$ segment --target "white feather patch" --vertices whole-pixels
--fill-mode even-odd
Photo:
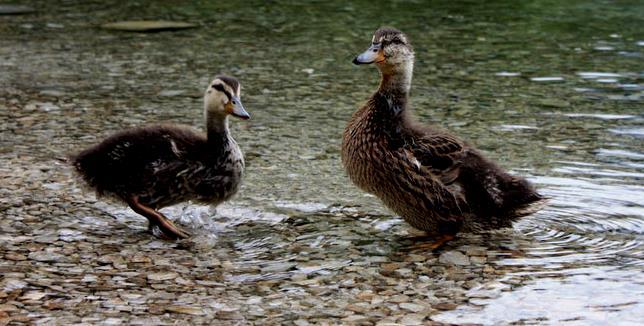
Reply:
[[[176,143],[171,138],[170,143],[171,149],[174,154],[178,156],[176,157],[180,157],[182,153],[178,148]]]

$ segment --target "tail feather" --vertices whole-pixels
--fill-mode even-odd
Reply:
[[[518,218],[533,214],[537,212],[546,207],[550,198],[540,196],[542,197],[535,201],[517,207],[512,211],[510,213],[513,218]]]

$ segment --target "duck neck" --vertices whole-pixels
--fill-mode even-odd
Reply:
[[[377,115],[386,120],[395,124],[405,120],[408,98],[411,83],[413,68],[413,61],[409,61],[391,69],[381,69],[381,82],[378,90],[375,95],[374,99],[376,102],[374,106]]]
[[[380,70],[381,74],[381,80],[379,88],[379,92],[394,94],[398,94],[406,97],[410,90],[413,72],[413,60],[409,60],[401,63],[393,68],[383,68]]]
[[[229,137],[228,116],[222,116],[207,112],[206,114],[207,126],[207,139],[209,144],[213,147],[221,148],[226,147],[229,141]]]

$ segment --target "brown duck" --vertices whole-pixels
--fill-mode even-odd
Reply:
[[[127,203],[135,212],[149,219],[149,229],[153,234],[156,227],[162,232],[158,235],[165,239],[185,238],[190,235],[164,216],[158,209],[190,200],[216,205],[232,197],[238,191],[244,167],[244,160],[239,147],[229,132],[228,119],[230,115],[243,119],[250,119],[240,100],[240,84],[234,77],[218,76],[207,87],[204,97],[204,107],[207,124],[207,135],[186,126],[174,125],[155,125],[127,130],[115,134],[96,145],[82,151],[71,158],[73,166],[82,179],[101,196],[105,196]]]
[[[481,152],[452,134],[434,127],[420,124],[411,117],[408,106],[408,94],[411,86],[414,58],[414,52],[405,34],[395,28],[380,28],[374,34],[371,46],[353,60],[353,64],[375,64],[381,75],[380,86],[364,105],[354,113],[344,132],[342,147],[342,160],[349,177],[360,188],[379,197],[385,205],[398,214],[414,227],[439,237],[429,247],[433,249],[454,238],[458,231],[474,231],[510,227],[512,222],[539,209],[544,199],[524,178],[511,175],[483,156]]]

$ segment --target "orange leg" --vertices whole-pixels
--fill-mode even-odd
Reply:
[[[412,250],[426,250],[433,251],[438,249],[444,246],[448,242],[456,239],[456,236],[451,234],[442,234],[437,237],[435,236],[427,236],[413,237],[409,239],[416,241],[425,241],[423,242],[416,243],[406,248]]]
[[[150,207],[141,204],[136,196],[132,196],[127,201],[128,205],[137,213],[147,218],[149,222],[149,230],[152,231],[154,226],[158,226],[162,233],[161,238],[168,240],[173,240],[191,237],[189,233],[176,226],[173,222],[166,218],[164,215]]]

